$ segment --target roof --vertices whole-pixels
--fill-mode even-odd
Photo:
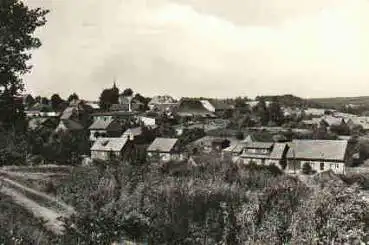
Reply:
[[[252,149],[268,149],[272,147],[274,143],[272,142],[251,142],[247,143],[245,148]]]
[[[70,119],[73,115],[74,111],[75,113],[75,108],[73,107],[67,107],[63,112],[60,118],[61,119]]]
[[[113,152],[121,151],[126,144],[128,140],[127,138],[98,138],[94,143],[92,147],[91,146],[91,151],[115,151]]]
[[[157,104],[167,104],[176,103],[174,99],[170,96],[168,95],[159,96],[161,95],[157,96],[152,97],[152,98],[148,104],[150,105]]]
[[[137,127],[135,128],[130,128],[126,130],[123,134],[124,135],[131,134],[135,136],[138,136],[142,134],[142,129],[141,127]]]
[[[326,116],[321,119],[323,120],[330,126],[335,126],[342,125],[340,124],[344,121],[343,120],[342,118],[339,118],[331,116]]]
[[[178,109],[178,114],[187,114],[204,115],[209,114],[209,115],[213,114],[208,110],[200,100],[186,99],[182,99],[179,104]]]
[[[128,111],[129,109],[129,105],[128,103],[126,104],[112,104],[109,109],[109,110],[114,111]]]
[[[288,158],[305,159],[312,159],[327,160],[342,161],[345,159],[345,155],[348,142],[347,140],[293,140],[290,144],[290,148],[287,155]]]
[[[241,143],[237,144],[233,144],[228,147],[222,150],[225,152],[241,153],[245,147],[246,144],[244,143]]]
[[[273,147],[273,149],[270,155],[270,158],[275,159],[282,159],[283,155],[284,152],[287,146],[287,143],[275,143]]]
[[[156,151],[163,152],[170,152],[178,141],[178,139],[174,138],[156,138],[148,148],[147,151],[152,152]]]
[[[113,119],[105,119],[107,120],[102,119],[98,118],[100,119],[95,120],[89,128],[90,130],[94,130],[101,129],[103,130],[108,128],[113,122],[117,122]]]
[[[215,112],[216,109],[215,108],[212,103],[209,102],[211,101],[205,100],[200,100],[200,101],[204,107],[205,108],[209,111],[211,112]]]
[[[62,120],[61,123],[63,123],[69,131],[70,130],[82,130],[83,128],[83,126],[79,123],[75,121],[71,120]]]

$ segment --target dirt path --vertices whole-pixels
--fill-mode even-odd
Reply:
[[[59,235],[63,234],[64,230],[64,223],[57,218],[59,217],[63,217],[63,214],[58,213],[53,210],[43,207],[36,203],[17,191],[11,188],[5,186],[1,186],[0,192],[6,195],[11,197],[15,203],[23,207],[30,212],[37,218],[42,218],[46,222],[44,227],[55,234]]]
[[[15,177],[33,180],[40,180],[49,178],[60,177],[64,177],[70,175],[66,173],[48,173],[30,172],[32,173],[22,172],[6,171],[0,170],[0,175],[6,176]]]
[[[32,194],[36,195],[48,201],[52,202],[61,207],[65,210],[64,214],[68,216],[74,214],[75,212],[74,208],[69,205],[58,199],[48,195],[44,193],[25,186],[17,182],[6,178],[2,178],[3,185],[4,184],[9,185],[11,189],[12,186],[22,190],[23,191],[28,192]]]

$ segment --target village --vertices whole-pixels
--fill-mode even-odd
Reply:
[[[369,117],[340,111],[335,109],[310,107],[303,99],[291,96],[292,102],[285,103],[278,101],[278,95],[268,100],[262,97],[252,100],[239,98],[226,100],[199,98],[182,98],[177,100],[168,95],[157,96],[146,98],[127,89],[120,94],[115,82],[111,89],[105,89],[99,101],[93,102],[70,96],[69,101],[41,99],[37,102],[31,95],[22,96],[22,101],[28,121],[28,130],[37,134],[46,128],[50,134],[43,141],[48,142],[67,135],[75,137],[85,145],[84,152],[78,152],[71,156],[73,164],[91,164],[95,162],[104,162],[108,165],[111,160],[125,162],[144,161],[150,163],[160,163],[175,169],[188,168],[196,165],[202,156],[210,156],[214,159],[222,159],[237,164],[273,165],[286,173],[293,174],[306,173],[306,174],[330,171],[343,176],[347,171],[358,171],[369,157],[369,150],[366,146],[369,139],[366,135],[369,130]],[[36,150],[26,158],[37,159],[38,152],[44,162],[50,163],[47,157],[42,157],[42,150]],[[116,99],[103,101],[103,94],[116,93]]]

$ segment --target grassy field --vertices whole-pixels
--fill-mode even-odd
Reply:
[[[0,244],[19,245],[26,244],[30,244],[45,245],[50,244],[50,236],[41,226],[38,220],[36,219],[29,213],[21,207],[15,204],[10,197],[0,194]]]

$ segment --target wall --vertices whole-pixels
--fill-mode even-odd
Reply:
[[[159,161],[168,162],[174,160],[183,160],[183,155],[181,154],[163,153],[159,153]],[[158,153],[152,152],[148,152],[147,155],[151,160],[158,160]]]
[[[91,159],[96,159],[108,161],[109,159],[109,155],[110,157],[111,152],[103,151],[91,151]],[[113,152],[113,153],[118,159],[121,155],[121,153],[119,152]]]
[[[100,134],[107,134],[106,130],[90,130],[90,138],[89,136],[90,141],[96,141],[97,137],[95,137],[95,134],[96,132]]]
[[[279,165],[279,160],[271,159],[257,159],[249,158],[235,157],[232,159],[236,160],[240,159],[241,162],[245,164],[249,164],[251,160],[253,162],[254,162],[258,165],[264,165],[266,166],[273,165],[273,164],[278,167],[281,168],[280,163]]]
[[[156,122],[155,118],[143,117],[143,116],[138,119],[146,126],[153,126],[157,123]]]
[[[345,163],[343,162],[336,162],[322,161],[318,161],[300,160],[302,161],[296,160],[296,172],[298,172],[302,171],[302,169],[305,163],[309,163],[313,170],[319,173],[322,172],[330,170],[337,174],[345,174]],[[293,172],[293,160],[288,160],[287,168],[286,171],[291,172]],[[321,169],[321,163],[325,164],[323,169]]]

